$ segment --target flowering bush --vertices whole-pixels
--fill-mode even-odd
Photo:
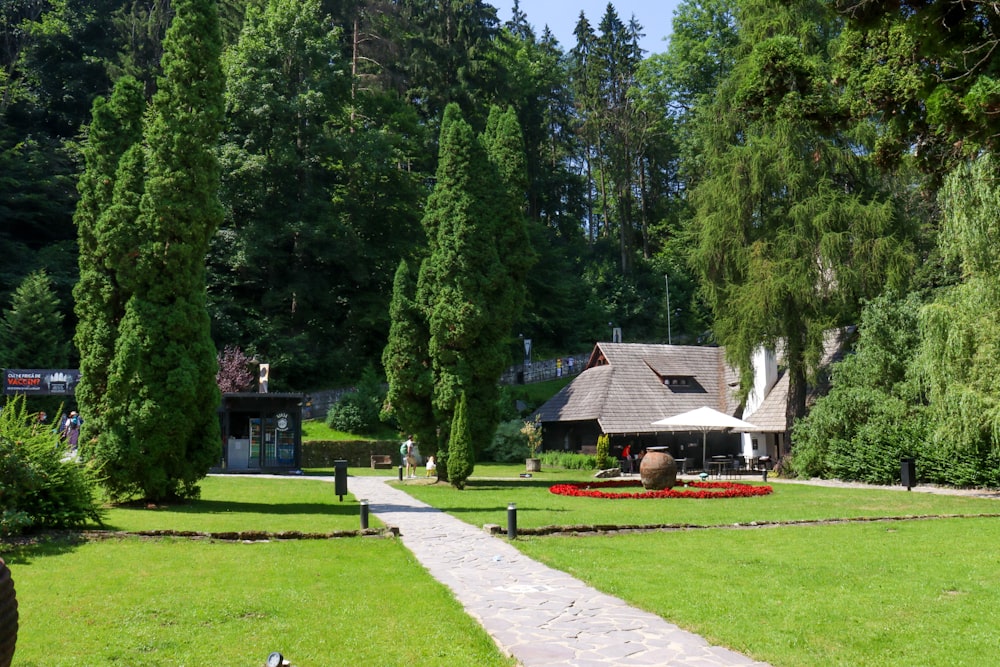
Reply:
[[[694,498],[698,499],[750,497],[768,495],[773,492],[773,486],[758,486],[734,482],[686,482],[683,487],[653,491],[642,490],[641,482],[636,480],[613,480],[611,481],[571,483],[556,484],[550,487],[550,492],[555,494],[578,497],[638,499],[657,498]],[[638,492],[622,491],[613,491],[617,489],[628,489],[639,488]]]

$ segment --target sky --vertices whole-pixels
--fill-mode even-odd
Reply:
[[[596,31],[609,0],[520,0],[520,8],[527,16],[528,22],[534,27],[536,35],[540,35],[545,25],[549,27],[565,52],[575,45],[573,31],[582,10]],[[674,10],[681,0],[611,0],[621,20],[627,25],[633,14],[646,34],[640,44],[649,54],[664,52],[668,46],[664,39],[670,33]],[[504,22],[510,19],[513,0],[486,0],[497,8],[500,21]]]

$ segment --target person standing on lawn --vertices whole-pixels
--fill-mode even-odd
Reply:
[[[415,469],[416,463],[414,455],[414,446],[413,437],[411,434],[401,446],[400,451],[402,460],[401,465],[405,470],[405,478],[416,478]]]

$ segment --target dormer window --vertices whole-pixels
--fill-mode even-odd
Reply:
[[[671,387],[690,387],[692,378],[686,376],[668,376],[663,378],[663,385]]]

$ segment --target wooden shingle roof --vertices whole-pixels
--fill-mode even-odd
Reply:
[[[736,398],[738,376],[725,362],[723,349],[715,347],[613,343],[597,343],[584,372],[536,411],[542,422],[598,421],[603,432],[611,434],[650,433],[657,431],[651,425],[653,421],[701,407],[708,406],[733,416],[739,408]]]

